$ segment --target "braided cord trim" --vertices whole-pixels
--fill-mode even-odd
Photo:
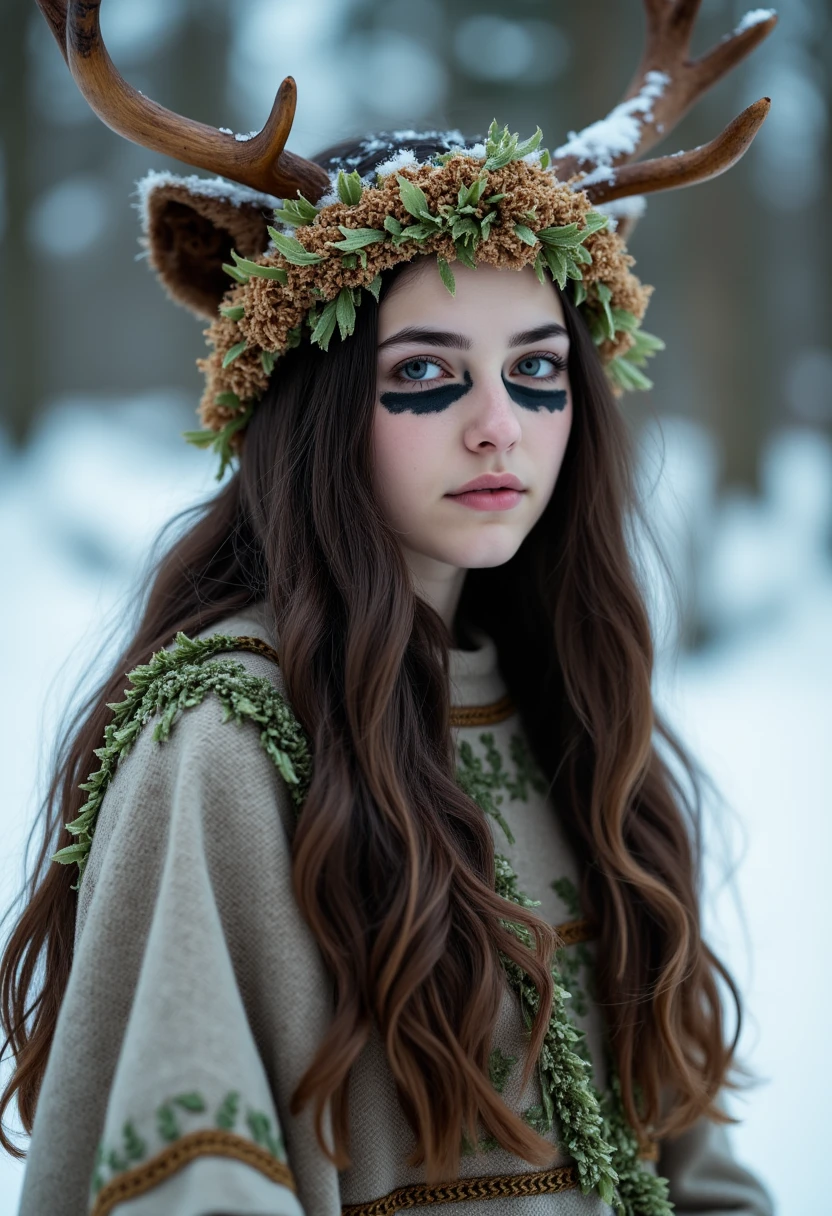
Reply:
[[[342,1216],[393,1216],[397,1213],[420,1205],[452,1203],[467,1200],[483,1200],[495,1198],[555,1194],[578,1187],[577,1174],[574,1166],[564,1166],[551,1170],[521,1174],[472,1177],[438,1185],[418,1184],[398,1188],[379,1199],[366,1203],[346,1205],[342,1206]]]
[[[184,1135],[145,1164],[125,1171],[105,1185],[99,1192],[90,1216],[107,1216],[118,1205],[133,1199],[165,1181],[193,1160],[205,1156],[218,1156],[238,1160],[258,1170],[273,1182],[280,1184],[295,1192],[296,1188],[293,1174],[287,1165],[277,1160],[265,1149],[243,1137],[227,1131],[210,1129]]]

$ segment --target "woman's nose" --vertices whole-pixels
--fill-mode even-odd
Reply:
[[[522,433],[518,410],[508,394],[499,370],[487,375],[481,373],[479,377],[475,377],[472,389],[467,396],[469,419],[466,429],[466,442],[472,447],[480,447],[484,443],[490,443],[500,449],[505,449],[518,441]]]

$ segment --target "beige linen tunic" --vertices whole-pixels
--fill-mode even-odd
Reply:
[[[413,1143],[378,1034],[374,1034],[354,1068],[349,1091],[352,1165],[339,1173],[319,1150],[309,1110],[293,1117],[289,1099],[321,1040],[332,1009],[331,980],[291,890],[291,843],[296,814],[282,777],[261,745],[256,724],[225,722],[219,700],[210,692],[201,704],[183,711],[166,742],[155,742],[150,720],[120,765],[103,802],[79,898],[72,969],[41,1091],[24,1181],[20,1216],[321,1216],[390,1216],[397,1210],[449,1202],[452,1216],[597,1216],[612,1210],[594,1194],[582,1196],[567,1157],[558,1158],[543,1185],[540,1171],[499,1147],[465,1153],[455,1189],[427,1187],[422,1169],[406,1165]],[[487,774],[513,841],[491,820],[496,849],[508,857],[523,892],[540,901],[540,913],[552,923],[569,926],[561,963],[577,1023],[585,1030],[597,1087],[605,1087],[599,1013],[590,999],[592,946],[577,919],[575,864],[508,698],[493,640],[474,629],[476,649],[451,651],[451,697],[458,762]],[[733,1159],[724,1130],[704,1120],[676,1142],[659,1146],[658,1163],[679,1213],[770,1215],[772,1205],[760,1184]],[[519,1111],[541,1102],[537,1076],[519,1092],[525,1043],[519,1007],[507,989],[494,1039],[504,1100]],[[276,646],[269,608],[262,603],[203,632],[251,636]],[[223,654],[286,695],[280,669],[264,654],[239,651]],[[541,1195],[520,1193],[536,1175]]]

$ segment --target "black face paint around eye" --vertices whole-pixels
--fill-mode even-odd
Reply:
[[[465,384],[444,385],[433,389],[405,392],[389,392],[381,394],[380,401],[391,413],[398,414],[409,410],[416,414],[423,414],[442,411],[458,400],[472,388],[472,381],[468,369],[464,373]]]
[[[565,408],[567,397],[566,391],[562,389],[536,389],[508,382],[503,374],[502,380],[508,394],[516,403],[526,408],[537,411],[541,408],[545,408],[550,412],[560,411]]]

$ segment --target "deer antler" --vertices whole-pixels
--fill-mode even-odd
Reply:
[[[239,140],[207,125],[182,117],[145,97],[123,79],[110,58],[102,40],[99,22],[100,0],[65,0],[37,0],[80,90],[96,114],[114,131],[145,147],[167,154],[189,165],[215,172],[229,179],[280,198],[295,198],[297,190],[314,203],[329,189],[329,180],[324,168],[284,150],[294,116],[296,104],[296,84],[290,75],[283,80],[264,128],[248,140]]]
[[[705,91],[754,49],[774,27],[778,17],[772,12],[748,23],[741,22],[737,29],[696,61],[687,58],[693,29],[701,0],[644,0],[647,19],[646,41],[642,60],[622,102],[603,120],[574,135],[553,153],[552,166],[559,180],[566,180],[589,162],[590,170],[580,184],[597,204],[634,194],[662,190],[706,180],[726,170],[742,156],[768,112],[770,101],[765,97],[741,113],[715,140],[691,152],[652,160],[620,170],[616,167],[636,159],[669,133]]]
[[[685,153],[671,155],[625,166],[615,172],[614,180],[587,186],[586,193],[593,203],[607,202],[624,197],[691,185],[719,175],[738,161],[748,148],[770,109],[770,98],[764,97],[742,111],[717,138],[708,143]]]

